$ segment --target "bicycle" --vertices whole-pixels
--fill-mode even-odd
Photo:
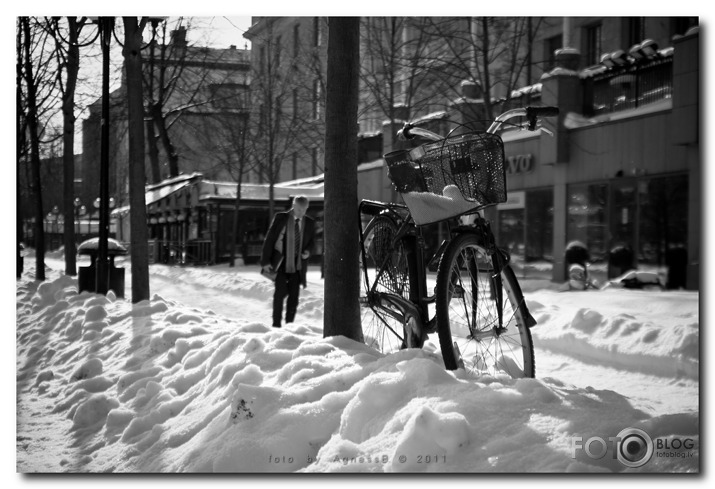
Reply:
[[[366,343],[386,353],[405,348],[422,348],[429,334],[437,333],[446,370],[454,370],[458,368],[495,375],[502,372],[516,378],[535,376],[534,350],[530,330],[536,323],[527,306],[517,279],[509,263],[509,252],[497,245],[488,220],[481,214],[484,208],[506,201],[506,173],[503,143],[497,132],[508,119],[525,116],[526,123],[512,125],[533,131],[537,129],[538,118],[558,115],[557,107],[528,107],[506,111],[497,117],[485,132],[451,136],[454,129],[445,137],[407,123],[397,134],[403,140],[418,136],[429,141],[410,150],[398,150],[385,155],[389,176],[405,204],[364,200],[359,203],[360,249],[362,325]],[[427,262],[423,226],[446,222],[449,229],[448,236]],[[438,263],[434,293],[430,295],[427,269]],[[363,215],[370,221],[363,227]]]

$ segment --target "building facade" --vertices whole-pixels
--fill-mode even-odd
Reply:
[[[145,144],[147,155],[145,162],[148,183],[156,183],[170,177],[170,152],[177,160],[178,173],[201,172],[209,178],[232,180],[236,174],[248,119],[248,75],[250,67],[250,51],[233,46],[223,49],[189,46],[186,37],[186,28],[181,27],[171,32],[171,39],[165,44],[155,42],[143,53],[143,69],[146,73],[144,90],[147,120],[157,123],[147,125]],[[109,148],[110,193],[119,208],[128,202],[128,150],[125,76],[121,86],[110,94],[110,125]],[[83,140],[82,191],[79,198],[91,203],[98,196],[101,141],[101,97],[89,107],[89,116],[82,122]],[[152,148],[157,148],[158,179],[154,174]],[[151,105],[161,101],[161,115],[151,112]],[[164,118],[165,133],[160,130],[159,117]]]
[[[150,261],[157,263],[196,264],[212,264],[229,261],[234,241],[238,245],[236,255],[248,264],[259,261],[263,241],[271,221],[269,209],[269,189],[267,184],[245,183],[241,185],[241,196],[237,207],[237,183],[209,179],[198,172],[167,179],[148,187],[145,195],[150,238],[149,245]],[[293,197],[304,194],[310,200],[308,215],[316,220],[316,242],[312,262],[320,263],[322,252],[322,224],[324,191],[322,179],[308,179],[282,183],[274,187],[274,203],[278,211],[290,209]],[[117,239],[126,242],[130,241],[129,207],[125,206],[112,211],[112,216]],[[233,227],[238,206],[238,226],[235,236]]]
[[[361,26],[361,83],[359,137],[362,144],[382,139],[383,154],[406,145],[393,137],[406,119],[444,134],[458,123],[470,129],[485,129],[488,119],[513,106],[556,105],[561,111],[552,137],[542,133],[504,132],[507,160],[508,201],[487,210],[499,239],[511,252],[522,276],[545,274],[557,282],[565,279],[564,247],[571,240],[583,241],[592,253],[594,276],[606,280],[609,251],[620,245],[630,247],[640,268],[652,267],[664,274],[676,256],[687,256],[687,288],[697,288],[699,280],[699,204],[700,159],[697,117],[697,56],[691,53],[698,50],[697,17],[573,17],[480,19],[479,18],[363,18]],[[272,58],[287,66],[308,66],[298,54],[302,52],[303,35],[308,36],[317,88],[324,76],[326,21],[318,18],[256,18],[248,36],[254,44],[253,63],[265,68]],[[360,197],[400,202],[389,181],[383,159],[366,157],[359,164]],[[301,110],[320,116],[320,89],[308,93],[315,104],[306,106],[280,99],[296,120]],[[317,174],[307,153],[304,163],[290,163],[282,178],[299,178]],[[511,56],[484,54],[496,39],[508,40]],[[446,228],[442,227],[428,234],[428,243],[438,244]],[[491,81],[485,83],[484,72],[491,74]]]
[[[701,227],[700,201],[701,167],[699,140],[699,34],[696,26],[660,45],[652,40],[642,40],[625,50],[620,47],[633,39],[608,40],[615,52],[601,53],[599,64],[591,64],[578,49],[557,49],[552,70],[542,73],[539,82],[515,92],[508,105],[553,105],[561,110],[558,120],[545,122],[555,135],[507,130],[502,133],[507,161],[508,201],[488,209],[499,243],[508,248],[522,276],[533,276],[545,271],[555,282],[566,279],[565,246],[574,239],[583,242],[592,254],[594,276],[606,281],[611,274],[607,267],[609,252],[620,245],[631,249],[639,269],[653,269],[665,275],[671,267],[682,268],[685,279],[675,285],[697,290],[699,282]],[[481,101],[461,98],[446,112],[415,121],[430,129],[444,133],[445,119],[458,119],[465,103],[479,105]],[[646,19],[645,26],[687,26],[692,22]],[[383,200],[393,198],[386,184],[368,183],[365,194],[381,187]],[[386,136],[385,153],[396,148]],[[585,34],[594,23],[585,22],[579,29]],[[374,165],[378,177],[386,172]]]
[[[252,27],[243,35],[252,42],[250,83],[252,96],[250,105],[252,155],[255,165],[246,178],[252,183],[278,182],[320,175],[323,171],[323,151],[325,128],[325,81],[327,53],[327,19],[320,17],[252,17]]]

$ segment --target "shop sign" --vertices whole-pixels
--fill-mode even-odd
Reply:
[[[533,160],[531,154],[526,154],[524,155],[515,155],[507,157],[507,165],[506,170],[507,174],[523,174],[531,172],[533,168]]]

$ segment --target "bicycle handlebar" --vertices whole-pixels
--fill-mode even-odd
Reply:
[[[558,107],[548,106],[539,106],[535,107],[531,107],[512,109],[499,115],[485,132],[494,134],[502,125],[506,121],[515,117],[526,117],[528,121],[528,130],[532,131],[536,130],[537,119],[545,117],[553,117],[558,115],[559,111]],[[420,128],[409,122],[405,122],[403,128],[397,132],[398,139],[403,140],[412,140],[416,135],[432,141],[438,141],[444,138],[440,135],[428,130]]]

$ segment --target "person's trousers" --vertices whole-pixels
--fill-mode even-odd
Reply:
[[[275,288],[273,302],[273,327],[280,327],[283,310],[283,304],[287,296],[286,310],[285,319],[286,323],[292,323],[294,320],[298,304],[301,280],[301,272],[291,273],[286,273],[282,267],[278,271],[275,283]]]

